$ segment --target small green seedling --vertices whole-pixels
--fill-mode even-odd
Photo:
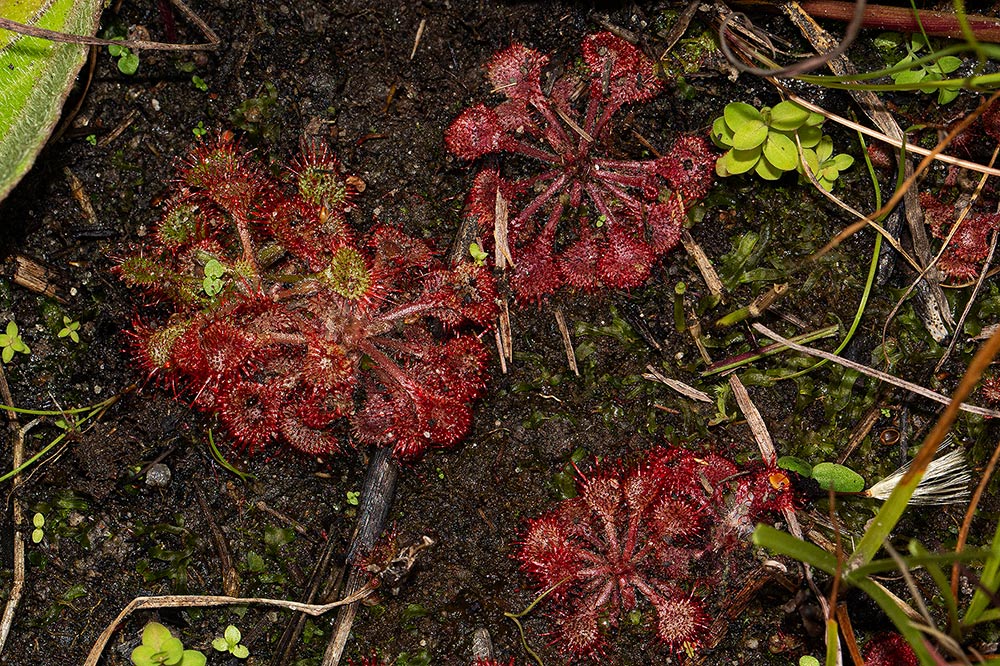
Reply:
[[[214,297],[222,291],[224,284],[222,277],[225,273],[225,268],[218,260],[212,259],[207,262],[204,268],[203,288],[206,294],[210,297]]]
[[[45,518],[43,514],[37,512],[33,515],[32,522],[34,528],[31,535],[32,542],[36,544],[40,543],[44,537],[44,530]]]
[[[714,121],[711,135],[714,143],[728,151],[716,162],[716,171],[720,178],[752,171],[765,180],[777,180],[785,173],[793,171],[804,172],[799,156],[798,144],[802,149],[802,155],[822,187],[830,191],[839,173],[854,163],[850,156],[833,154],[832,139],[822,133],[823,115],[809,111],[791,101],[784,101],[773,107],[764,107],[759,110],[748,104],[737,102],[729,103],[724,110],[724,115]]]
[[[359,501],[360,491],[346,491],[346,500],[349,505],[354,506],[359,506]]]
[[[240,643],[242,636],[240,631],[235,625],[228,625],[225,630],[223,636],[215,638],[212,644],[214,649],[220,652],[227,652],[239,659],[244,659],[249,656],[249,652],[248,648]]]
[[[67,337],[74,343],[79,343],[80,339],[78,332],[81,323],[73,320],[67,316],[63,316],[64,327],[58,332],[58,337],[63,338]]]
[[[905,85],[923,82],[934,82],[943,80],[962,65],[962,60],[954,56],[944,56],[930,62],[914,66],[892,74],[892,78],[896,84]],[[887,33],[879,37],[887,42],[895,43],[897,54],[899,46],[904,46],[908,52],[906,56],[894,64],[893,67],[909,66],[921,57],[918,52],[931,46],[923,35],[915,32],[908,41],[898,34]],[[918,88],[922,93],[931,94],[937,92],[939,104],[944,105],[950,103],[958,96],[961,86],[949,87],[930,87]]]
[[[193,134],[198,138],[202,137],[208,133],[208,129],[204,127],[203,121],[199,121],[197,126],[192,129]]]
[[[14,321],[10,321],[7,325],[5,334],[0,334],[0,347],[2,350],[0,357],[5,364],[10,363],[16,353],[30,354],[30,348],[25,344],[20,336],[18,326]]]
[[[207,92],[209,88],[207,83],[198,75],[193,75],[191,80],[193,85],[199,90],[203,92]]]
[[[478,243],[471,243],[469,249],[472,257],[476,264],[480,266],[485,265],[486,259],[488,258],[488,254],[484,251]]]
[[[95,134],[90,134],[85,137],[86,142],[92,146],[96,146],[97,144],[97,138]]]
[[[129,48],[116,44],[108,45],[108,51],[111,56],[117,59],[117,65],[120,72],[127,75],[132,75],[136,73],[139,65],[139,56],[128,49]]]
[[[205,666],[207,659],[201,652],[184,648],[180,639],[174,637],[168,629],[161,624],[154,622],[149,622],[143,630],[142,644],[133,650],[131,654],[131,660],[135,666]]]

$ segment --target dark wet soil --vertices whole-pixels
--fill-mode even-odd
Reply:
[[[221,0],[193,6],[223,39],[219,53],[195,56],[143,53],[138,74],[124,77],[106,52],[97,52],[92,82],[69,129],[42,153],[35,168],[0,208],[4,257],[0,294],[0,323],[15,319],[32,350],[4,367],[16,405],[44,409],[86,406],[122,394],[91,429],[69,435],[7,495],[0,565],[5,595],[12,581],[10,499],[45,517],[45,538],[29,547],[25,589],[0,664],[80,664],[101,631],[134,596],[175,592],[220,594],[224,575],[217,530],[239,576],[239,595],[301,600],[328,541],[338,568],[351,538],[366,461],[364,452],[338,459],[308,459],[276,447],[249,459],[215,432],[226,459],[257,478],[245,483],[213,461],[207,442],[212,420],[172,400],[170,392],[147,382],[125,352],[129,322],[146,305],[109,272],[117,257],[149,234],[176,164],[196,140],[193,130],[236,131],[263,161],[281,163],[294,154],[302,137],[322,137],[368,185],[351,220],[364,228],[374,219],[394,221],[446,251],[459,224],[461,204],[474,171],[445,152],[441,134],[460,109],[487,94],[481,67],[492,53],[516,40],[552,54],[557,67],[573,62],[582,36],[610,24],[633,33],[649,53],[658,53],[679,8],[666,4],[472,1],[256,2]],[[515,358],[507,375],[496,364],[467,442],[403,469],[389,520],[403,543],[434,539],[396,595],[384,594],[358,614],[346,653],[356,659],[374,653],[400,664],[469,664],[471,633],[488,627],[500,658],[528,664],[514,625],[502,615],[526,608],[533,596],[512,557],[525,522],[558,500],[572,454],[582,449],[584,467],[598,457],[630,457],[663,441],[704,446],[741,461],[758,455],[749,430],[738,418],[731,395],[720,420],[716,404],[695,403],[641,377],[648,363],[709,393],[724,380],[699,377],[698,350],[674,324],[674,285],[684,281],[692,308],[706,291],[691,259],[679,249],[656,270],[651,284],[630,294],[560,295],[543,306],[513,310]],[[764,239],[753,263],[792,283],[792,292],[765,321],[803,331],[852,319],[864,280],[872,239],[856,237],[819,263],[799,264],[849,221],[842,212],[792,179],[772,187],[748,180],[721,185],[705,202],[705,217],[690,231],[717,265],[748,230]],[[833,459],[876,393],[874,385],[827,368],[797,382],[768,383],[764,371],[784,363],[778,357],[742,374],[781,451],[817,460]],[[709,596],[724,619],[703,664],[790,664],[821,646],[788,589],[768,577],[743,608],[730,606],[736,591],[765,577],[749,545]],[[682,133],[703,133],[729,100],[775,103],[771,90],[743,76],[735,85],[711,58],[659,100],[627,114],[622,151],[641,154],[640,134],[661,151]],[[145,622],[157,618],[181,636],[187,646],[206,651],[228,623],[239,625],[254,664],[269,664],[290,615],[258,608],[137,612],[112,636],[102,664],[125,664]],[[877,435],[908,409],[911,423],[925,423],[933,412],[896,394],[877,395],[886,410],[852,461],[870,479],[889,471],[898,460],[877,447]],[[107,14],[105,25],[144,26],[155,37],[199,42],[201,36],[155,3],[128,3]],[[643,664],[669,660],[638,631],[623,630],[604,663]],[[871,362],[891,299],[877,292],[849,356]],[[919,513],[900,533],[918,531],[929,547],[949,544],[958,509]],[[932,363],[920,354],[932,348],[912,314],[891,333],[910,344],[904,370],[924,380]],[[318,664],[330,633],[331,616],[309,621],[288,664]],[[49,266],[60,300],[31,292],[12,280],[18,256]],[[715,359],[747,350],[752,340],[746,326],[709,331]],[[536,611],[526,622],[530,642],[549,663],[560,663],[544,615]],[[765,290],[770,282],[746,282],[734,288],[728,304],[698,312],[706,325]],[[553,311],[562,308],[579,355],[580,377],[569,370]],[[46,418],[24,436],[29,456],[64,432]],[[860,169],[845,178],[847,198],[868,198]],[[163,488],[149,485],[146,474],[153,462],[169,467],[171,479]],[[65,316],[81,323],[79,345],[57,335]],[[971,450],[980,452],[989,432],[978,424],[968,426]],[[69,185],[75,177],[96,215],[87,217]],[[860,527],[871,508],[857,505],[845,515]],[[862,634],[885,623],[877,614],[855,628]],[[210,664],[239,663],[213,652]],[[960,369],[939,377],[946,389]],[[847,102],[831,93],[826,102],[845,107]],[[10,466],[9,437],[1,465]],[[693,34],[708,34],[696,19]],[[834,132],[840,146],[852,137]]]

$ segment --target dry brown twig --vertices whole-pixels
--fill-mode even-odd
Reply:
[[[209,41],[204,44],[175,44],[143,40],[110,40],[89,36],[54,31],[20,23],[0,16],[0,28],[24,35],[61,43],[84,45],[108,46],[115,45],[137,50],[194,51],[217,50],[222,42],[214,31],[181,0],[170,0],[174,5],[203,35]]]

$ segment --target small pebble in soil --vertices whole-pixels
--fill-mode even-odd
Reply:
[[[152,487],[165,488],[170,484],[171,478],[171,471],[169,467],[162,463],[157,463],[150,466],[145,479],[146,484]]]

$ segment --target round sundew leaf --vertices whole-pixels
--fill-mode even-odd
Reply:
[[[720,148],[728,148],[732,146],[733,132],[726,122],[724,117],[719,117],[714,121],[711,134],[712,141]]]
[[[751,150],[740,150],[732,149],[725,154],[721,159],[724,163],[725,170],[730,174],[739,174],[747,172],[757,164],[761,156],[761,149],[759,147]]]
[[[766,180],[778,180],[783,174],[785,172],[777,168],[768,161],[766,157],[762,155],[755,167],[755,171],[757,175]]]
[[[793,456],[782,456],[776,461],[779,468],[794,472],[804,477],[811,477],[812,471],[812,465],[808,462],[800,458]]]
[[[844,466],[834,463],[824,462],[813,466],[812,476],[824,490],[831,488],[837,492],[860,492],[864,490],[865,480],[859,474]]]
[[[749,150],[757,147],[764,143],[768,136],[768,126],[761,120],[748,122],[739,128],[734,130],[732,145],[736,150]]]
[[[778,130],[789,131],[796,129],[804,124],[809,116],[809,111],[790,101],[786,100],[773,107],[771,111],[771,127]]]
[[[793,141],[787,136],[783,134],[775,132],[768,133],[763,149],[763,154],[774,167],[782,171],[791,171],[795,169],[798,163],[797,149]]]

